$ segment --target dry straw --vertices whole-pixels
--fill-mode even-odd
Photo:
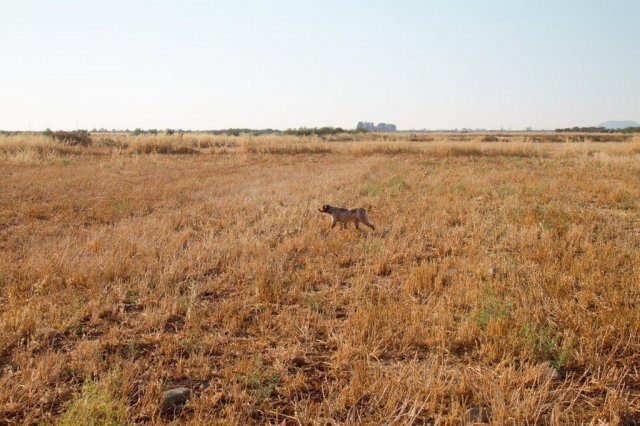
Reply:
[[[529,134],[491,134],[499,140],[481,141],[486,135],[448,134],[344,135],[344,140],[240,135],[101,135],[87,148],[71,146],[36,135],[0,136],[0,423],[120,424],[164,422],[254,424],[458,424],[484,420],[497,424],[632,424],[639,421],[640,301],[639,142],[555,142],[557,135]],[[335,229],[326,234],[327,218],[316,211],[324,203],[366,208],[377,228],[371,233]],[[163,404],[164,391],[187,387],[190,398],[184,407],[168,410]]]

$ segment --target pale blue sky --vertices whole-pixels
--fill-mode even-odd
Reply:
[[[209,129],[234,127],[273,128],[332,125],[353,128],[358,120],[393,122],[401,129],[420,128],[553,128],[561,126],[592,125],[611,119],[640,120],[640,1],[571,0],[563,1],[364,1],[332,0],[302,1],[204,1],[118,0],[102,1],[2,0],[0,19],[0,129],[123,128],[176,128]]]

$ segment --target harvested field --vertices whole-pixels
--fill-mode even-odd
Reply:
[[[184,134],[168,136],[93,134],[90,146],[72,146],[38,135],[20,134],[0,137],[0,424],[86,424],[90,419],[102,424],[140,423],[323,424],[460,424],[481,411],[495,424],[632,424],[640,422],[640,142],[637,136],[611,140],[604,135],[510,134],[412,134],[334,136],[334,141],[313,137]],[[376,232],[334,229],[327,233],[329,219],[316,210],[325,203],[367,208]],[[192,391],[186,406],[168,409],[162,405],[163,391],[181,387]]]

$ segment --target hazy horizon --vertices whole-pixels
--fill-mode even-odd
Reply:
[[[277,2],[277,7],[258,1],[175,2],[146,0],[134,2],[27,1],[5,5],[0,21],[0,54],[5,63],[0,69],[0,130],[19,130],[115,128],[177,128],[197,130],[232,128],[287,128],[329,126],[354,128],[358,121],[395,123],[399,129],[511,129],[592,126],[610,120],[640,120],[640,29],[636,22],[640,3],[631,1],[500,2],[364,2]]]

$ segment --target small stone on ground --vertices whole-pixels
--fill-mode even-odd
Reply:
[[[187,402],[191,395],[191,390],[187,388],[181,387],[166,391],[163,395],[163,408],[179,408]]]

